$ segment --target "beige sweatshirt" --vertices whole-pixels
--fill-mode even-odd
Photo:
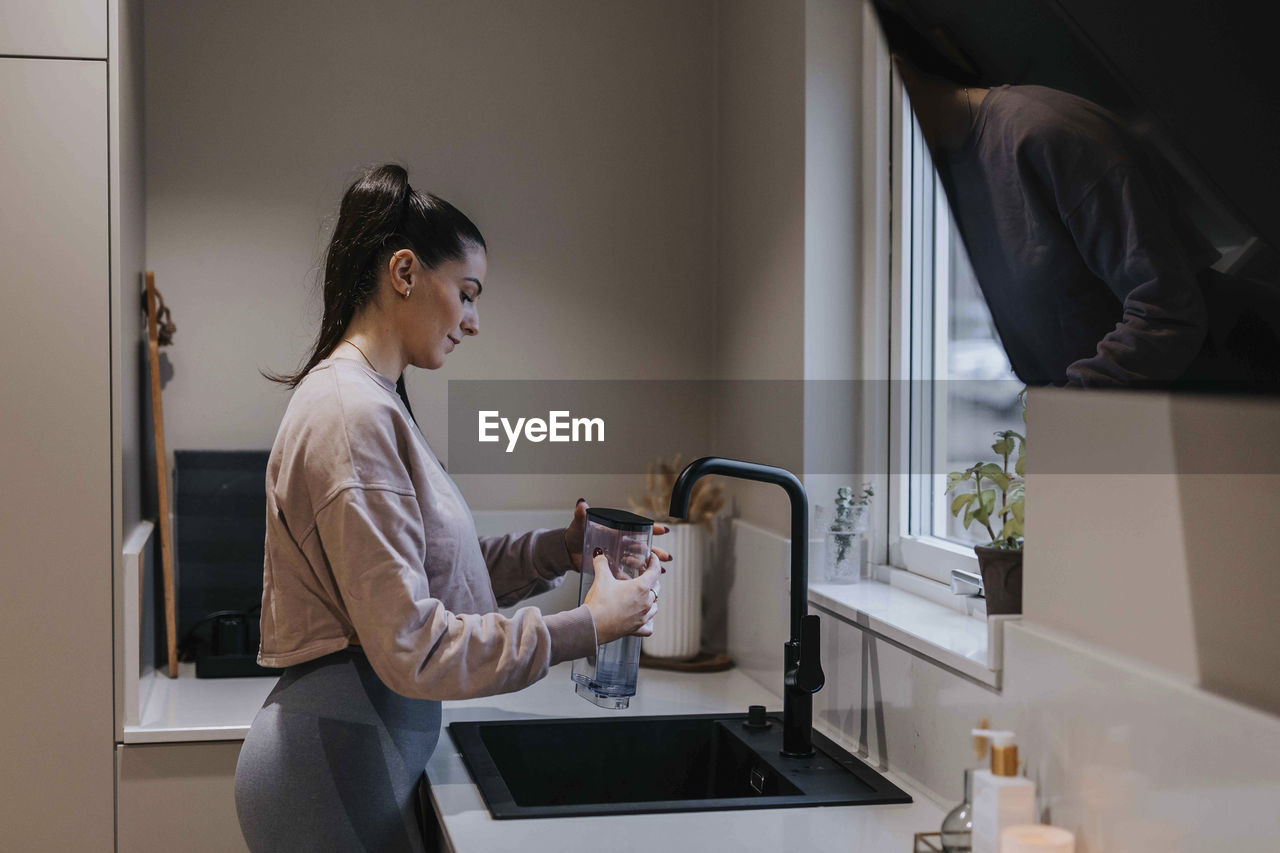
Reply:
[[[469,508],[400,401],[393,383],[357,361],[337,357],[319,363],[295,389],[274,443],[267,470],[267,525],[259,663],[277,668],[300,663],[358,643],[387,687],[408,698],[459,699],[519,690],[544,676],[552,664],[595,653],[595,627],[587,607],[545,616],[535,607],[520,608],[510,619],[495,612],[497,607],[556,586],[571,566],[562,528],[479,540]]]

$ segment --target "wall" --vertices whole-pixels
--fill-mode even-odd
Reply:
[[[855,169],[860,157],[859,88],[862,5],[854,0],[806,0],[792,3],[721,2],[717,20],[717,216],[716,365],[723,383],[714,433],[718,454],[783,466],[801,475],[812,503],[830,504],[836,487],[858,481],[855,458],[858,413],[849,382],[859,378],[859,290],[849,284],[858,280],[859,184]],[[787,549],[767,548],[774,561],[743,569],[732,537],[718,535],[710,587],[725,589],[727,605],[709,602],[709,644],[719,648],[722,634],[741,668],[764,679],[779,665],[786,630],[785,609],[759,606],[766,590],[780,602],[789,594]],[[787,496],[775,486],[729,481],[739,519],[758,530],[790,535]]]
[[[835,487],[855,480],[855,407],[847,381],[858,378],[858,291],[848,285],[857,279],[858,258],[859,56],[861,5],[853,0],[798,0],[794,2],[723,2],[717,7],[716,234],[715,373],[722,381],[715,427],[717,453],[782,466],[802,475],[812,501],[830,503]],[[737,482],[730,485],[740,518],[782,532],[789,520],[786,497],[775,487]]]
[[[1072,393],[1036,388],[1028,401],[1028,429],[1035,442],[1029,457],[1025,610],[1027,617],[1067,634],[1149,663],[1187,682],[1272,713],[1280,713],[1280,681],[1270,675],[1280,644],[1280,628],[1273,610],[1280,593],[1275,554],[1276,519],[1280,517],[1280,403],[1276,400],[1117,392]]]
[[[832,506],[836,487],[861,483],[854,456],[859,415],[852,381],[858,379],[862,324],[858,303],[858,261],[861,255],[858,181],[856,167],[859,156],[861,6],[853,0],[808,0],[805,5],[805,114],[804,319],[804,482],[812,502]]]
[[[409,371],[410,393],[424,430],[447,465],[446,381],[455,378],[707,378],[711,361],[712,199],[712,3],[685,0],[616,4],[570,0],[446,3],[260,3],[237,2],[147,3],[147,256],[178,323],[165,404],[169,448],[259,448],[271,445],[288,394],[258,377],[258,369],[292,370],[310,343],[320,313],[314,277],[340,195],[357,166],[390,160],[404,162],[414,183],[460,205],[482,229],[490,246],[489,280],[480,303],[481,331],[439,372]],[[521,476],[457,478],[474,506],[493,508],[571,506],[579,495],[600,503],[623,503],[634,478]]]
[[[713,435],[718,454],[796,468],[801,465],[802,397],[795,382],[804,376],[805,166],[805,5],[803,0],[731,0],[718,3],[715,32],[715,296],[711,314],[716,379],[728,380],[719,394]],[[785,526],[788,517],[786,497],[777,487],[731,482],[739,516],[761,524]]]
[[[174,381],[164,389],[169,448],[269,446],[288,395],[260,379],[257,370],[293,367],[310,342],[319,307],[313,282],[336,201],[354,165],[400,157],[416,181],[457,202],[479,222],[491,245],[489,296],[482,303],[482,335],[437,374],[410,371],[410,391],[426,433],[447,464],[445,384],[450,378],[712,378],[747,381],[727,387],[716,402],[716,445],[723,453],[804,470],[803,430],[837,429],[806,443],[836,449],[843,460],[851,411],[828,411],[791,384],[802,379],[848,379],[854,369],[856,307],[847,288],[857,258],[854,186],[858,6],[847,0],[725,3],[539,4],[536,13],[501,4],[400,4],[372,13],[354,3],[301,12],[243,4],[147,5],[147,183],[148,261],[175,312]],[[636,478],[574,476],[501,478],[461,475],[457,481],[474,505],[495,509],[566,504],[582,494],[599,503],[623,503]],[[769,486],[734,486],[742,516],[769,525],[786,524],[786,498]],[[579,333],[604,306],[647,307],[654,320],[609,327],[609,346],[592,345]],[[412,110],[413,135],[381,113],[397,102]],[[843,351],[840,362],[817,352]],[[373,33],[400,32],[391,42]]]

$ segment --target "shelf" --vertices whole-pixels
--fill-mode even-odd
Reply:
[[[152,672],[143,677],[151,682],[144,691],[146,699],[140,710],[140,719],[138,725],[125,725],[123,733],[123,743],[140,743],[242,740],[256,714],[278,679],[274,677],[207,679],[196,679],[194,662],[179,665],[179,678],[171,679],[160,673]]]
[[[173,680],[154,668],[155,650],[150,638],[154,636],[155,607],[150,593],[153,588],[153,524],[143,521],[131,532],[122,550],[122,567],[119,599],[122,603],[118,641],[121,652],[117,672],[117,688],[123,697],[117,723],[117,741],[128,744],[241,740],[278,679],[274,677],[196,679],[194,663],[179,664],[179,677]],[[524,511],[490,512],[479,511],[473,514],[480,535],[496,535],[509,530],[521,531],[563,523],[565,511]],[[521,604],[541,604],[547,612],[576,604],[576,588],[566,591],[563,587]]]

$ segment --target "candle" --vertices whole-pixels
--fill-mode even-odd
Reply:
[[[1001,836],[1000,853],[1075,853],[1075,839],[1073,833],[1059,828],[1043,825],[1015,825],[1005,829]]]

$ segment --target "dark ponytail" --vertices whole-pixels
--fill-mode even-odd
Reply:
[[[471,247],[485,249],[485,241],[476,226],[451,204],[429,193],[418,193],[409,184],[406,169],[394,163],[368,169],[348,187],[341,201],[338,219],[325,256],[322,320],[314,347],[304,366],[297,373],[281,375],[264,373],[265,378],[294,387],[339,344],[356,312],[375,297],[381,269],[396,250],[411,249],[426,268],[433,268],[450,261],[462,260]]]

